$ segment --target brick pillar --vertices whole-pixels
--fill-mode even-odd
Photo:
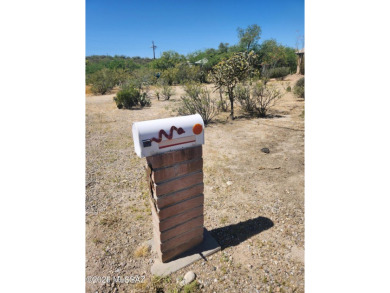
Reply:
[[[203,241],[203,225],[204,219],[203,214],[204,194],[203,173],[202,146],[184,149],[147,157],[147,174],[150,184],[151,197],[150,198],[153,222],[154,243],[158,254],[162,262],[166,262],[197,245]]]

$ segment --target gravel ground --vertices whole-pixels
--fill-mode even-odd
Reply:
[[[134,151],[131,128],[132,122],[176,116],[174,110],[184,90],[177,85],[175,95],[168,101],[158,101],[153,97],[151,107],[140,110],[118,110],[113,101],[114,94],[102,96],[86,96],[86,292],[304,292],[304,119],[302,115],[304,108],[304,101],[295,98],[292,93],[285,93],[281,100],[271,109],[269,119],[249,119],[242,115],[237,104],[236,113],[239,118],[232,122],[227,119],[229,113],[221,113],[215,122],[205,129],[205,144],[203,148],[205,195],[205,226],[220,243],[222,250],[203,260],[182,269],[163,279],[151,276],[150,269],[154,258],[145,242],[152,238],[152,225],[144,167],[145,159],[138,158]],[[272,81],[282,89],[294,84],[301,76],[291,75],[284,81]],[[196,273],[196,280],[182,289],[180,282],[188,270]],[[261,148],[269,148],[269,153],[262,152]],[[114,280],[118,276],[123,278]]]

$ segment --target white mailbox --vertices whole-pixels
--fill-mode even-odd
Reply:
[[[158,154],[204,144],[204,124],[203,120],[199,114],[184,116],[138,122],[133,123],[132,128],[135,151],[139,157],[146,157]]]

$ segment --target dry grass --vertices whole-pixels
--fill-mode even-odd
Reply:
[[[101,218],[100,223],[101,225],[110,227],[117,223],[120,219],[117,216],[113,215],[107,215]]]
[[[91,85],[86,85],[85,92],[86,95],[92,95],[93,94],[91,89]]]
[[[134,257],[140,258],[138,257],[144,257],[148,256],[149,252],[149,246],[145,244],[140,246],[134,251]]]

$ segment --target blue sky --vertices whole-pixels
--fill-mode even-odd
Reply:
[[[157,46],[156,53],[156,59],[164,51],[173,50],[185,55],[200,49],[217,48],[220,42],[228,43],[232,45],[238,43],[237,27],[245,28],[249,25],[256,24],[262,28],[260,43],[264,40],[273,38],[283,45],[295,47],[298,35],[304,35],[304,0],[279,1],[251,0],[229,1],[211,0],[207,1],[201,0],[159,0],[129,1],[117,0],[112,1],[100,0],[86,0],[86,55],[119,55],[149,57],[154,57],[151,47],[153,39]]]

